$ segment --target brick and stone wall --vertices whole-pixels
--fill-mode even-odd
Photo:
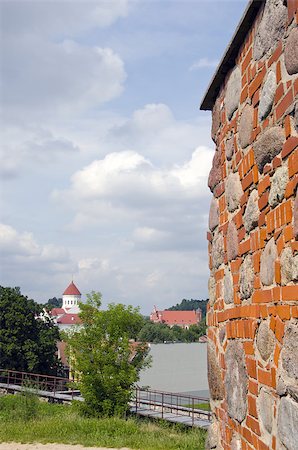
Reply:
[[[207,439],[207,449],[298,449],[298,192],[298,20],[297,1],[266,0],[254,18],[240,48],[234,65],[223,80],[213,107],[212,135],[216,148],[209,178],[209,186],[213,194],[210,210],[208,235],[210,276],[209,282],[208,331],[208,372],[213,420]]]

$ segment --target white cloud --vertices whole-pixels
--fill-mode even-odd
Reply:
[[[9,177],[17,175],[32,166],[38,164],[54,166],[57,161],[61,161],[65,158],[72,157],[79,152],[78,146],[65,137],[54,134],[48,129],[32,125],[31,126],[19,123],[13,124],[3,121],[0,131],[2,140],[2,144],[0,150],[0,174],[4,177]]]
[[[1,73],[3,86],[2,91],[2,103],[5,108],[5,115],[11,119],[15,116],[20,117],[31,115],[40,121],[41,115],[45,117],[59,114],[71,116],[90,108],[97,107],[119,95],[122,91],[126,76],[123,63],[120,57],[109,48],[89,47],[79,44],[72,40],[65,40],[59,43],[42,40],[37,36],[25,36],[20,40],[13,37],[6,43],[2,57],[2,68]],[[16,76],[11,76],[12,72]]]
[[[167,206],[171,209],[180,206],[208,195],[208,190],[206,186],[206,181],[214,152],[206,147],[198,147],[193,153],[190,160],[181,165],[176,165],[167,169],[161,169],[156,167],[141,155],[132,151],[125,151],[106,155],[102,160],[96,160],[71,176],[71,187],[67,190],[53,192],[53,199],[62,201],[73,206],[75,213],[84,213],[93,217],[97,209],[99,221],[107,204],[111,210],[123,212],[133,211],[137,214],[143,211],[155,209],[159,214],[163,214],[160,208]]]
[[[59,279],[69,278],[71,273],[76,270],[76,266],[71,260],[69,253],[66,248],[51,244],[39,244],[36,240],[31,232],[23,231],[19,231],[8,224],[0,223],[0,264],[2,279],[5,280],[5,284],[12,286],[22,286],[25,293],[27,288],[31,292],[37,290],[42,291],[44,280],[50,277],[53,283]],[[53,295],[56,295],[54,290]]]
[[[3,19],[2,25],[5,32],[13,34],[36,33],[43,35],[50,35],[57,34],[71,36],[93,27],[99,27],[103,28],[112,25],[117,19],[126,17],[128,13],[130,5],[128,0],[115,0],[111,1],[103,0],[89,1],[49,0],[45,0],[38,2],[34,0],[13,0],[15,1],[1,2],[1,11]]]
[[[205,68],[216,68],[219,62],[218,60],[214,60],[204,57],[202,58],[192,64],[189,69],[191,71],[200,69]]]

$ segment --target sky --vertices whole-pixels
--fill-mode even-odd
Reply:
[[[211,113],[198,110],[205,91],[245,9],[247,1],[155,0],[70,0],[0,1],[1,21],[0,93],[1,112],[0,171],[1,175],[0,198],[0,284],[4,286],[20,286],[22,293],[41,303],[54,296],[60,297],[72,278],[84,296],[93,290],[102,292],[103,304],[118,302],[140,306],[143,314],[149,314],[155,304],[160,309],[168,308],[186,298],[204,299],[208,297],[208,264],[206,236],[211,195],[206,184],[214,152],[214,145],[210,137]]]

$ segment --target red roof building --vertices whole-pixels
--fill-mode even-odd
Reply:
[[[69,284],[69,285],[65,290],[63,293],[63,295],[70,295],[81,296],[81,294],[77,287],[76,286],[73,281]]]
[[[159,311],[155,306],[154,309],[150,316],[150,320],[155,323],[163,323],[171,327],[175,325],[179,326],[183,328],[189,328],[190,325],[197,325],[201,321],[202,317],[202,312],[200,308],[196,310],[190,311],[171,311],[167,310]]]

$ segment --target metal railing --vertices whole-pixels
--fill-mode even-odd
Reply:
[[[179,416],[189,416],[193,427],[196,419],[202,419],[207,421],[211,421],[211,413],[209,410],[205,410],[198,405],[202,404],[207,405],[208,409],[210,406],[209,399],[204,397],[194,396],[186,394],[174,393],[142,388],[138,386],[135,389],[135,397],[134,401],[136,414],[143,408],[145,408],[159,411],[163,420],[167,412]]]
[[[75,382],[66,378],[47,375],[16,371],[4,369],[0,369],[0,387],[8,390],[9,391],[21,391],[26,390],[34,392],[38,395],[51,398],[55,398],[65,400],[71,400],[80,393],[76,388]]]

